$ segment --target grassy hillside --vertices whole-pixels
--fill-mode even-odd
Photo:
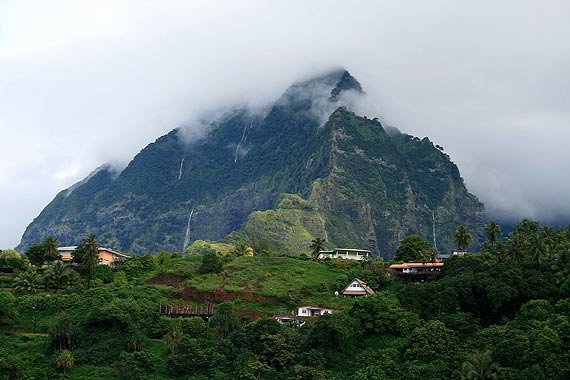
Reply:
[[[366,277],[374,283],[382,283],[385,273],[363,269],[359,263],[349,263],[341,261],[329,261],[325,264],[285,256],[275,257],[243,257],[227,256],[222,258],[225,263],[221,272],[216,274],[199,274],[198,270],[202,257],[197,254],[172,260],[132,281],[140,283],[157,284],[171,288],[174,295],[170,301],[179,302],[220,302],[226,300],[236,301],[236,308],[256,310],[267,313],[289,311],[297,304],[313,304],[341,308],[345,308],[351,305],[351,300],[334,296],[334,292],[343,288],[355,276]]]

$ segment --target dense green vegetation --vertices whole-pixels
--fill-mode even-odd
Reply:
[[[394,379],[570,379],[570,226],[556,230],[525,219],[507,237],[501,238],[499,230],[489,234],[481,252],[448,258],[442,273],[427,283],[398,283],[390,279],[383,262],[313,261],[310,256],[293,258],[266,251],[248,257],[235,251],[219,255],[209,245],[202,254],[184,255],[167,253],[134,257],[115,270],[100,266],[82,272],[82,277],[73,281],[60,280],[55,264],[4,274],[0,296],[0,379],[340,379],[361,380]],[[339,312],[318,317],[304,324],[280,325],[271,317],[273,313],[285,313],[302,304],[319,305],[336,308]],[[167,318],[158,312],[164,305],[188,305],[215,302],[216,310],[207,323],[202,318]],[[359,299],[336,297],[334,291],[343,289],[353,277],[362,278],[377,291],[377,295]],[[413,237],[403,240],[401,255],[421,253],[425,242]],[[3,267],[30,264],[12,251],[0,252]],[[35,273],[34,288],[18,285],[23,273]],[[200,270],[205,266],[216,270]]]

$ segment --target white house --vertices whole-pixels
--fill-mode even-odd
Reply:
[[[408,262],[400,264],[392,264],[389,268],[394,276],[399,279],[406,281],[419,282],[427,281],[434,278],[434,275],[439,274],[444,266],[444,262],[419,263]]]
[[[369,258],[371,251],[369,250],[358,249],[340,248],[335,248],[334,250],[328,251],[323,250],[319,252],[318,259],[323,259],[328,258],[335,259],[339,259],[356,260],[361,261]]]
[[[440,272],[442,267],[445,265],[441,262],[421,263],[410,262],[406,262],[401,264],[394,264],[390,265],[389,269],[396,273],[415,274],[415,273],[422,274],[427,273]]]
[[[325,314],[331,314],[337,311],[337,310],[329,308],[324,307],[305,305],[301,305],[303,306],[297,306],[297,316],[302,317],[316,317],[321,316]]]
[[[374,290],[363,281],[355,277],[352,282],[346,287],[342,290],[341,294],[346,297],[355,297],[366,296],[375,294]]]

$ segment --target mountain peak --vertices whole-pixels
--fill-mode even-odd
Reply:
[[[440,249],[451,249],[456,225],[467,225],[480,235],[484,221],[484,207],[465,188],[456,165],[431,143],[403,135],[390,138],[377,120],[371,120],[352,111],[350,105],[358,101],[362,90],[359,82],[344,69],[337,69],[291,85],[267,113],[255,115],[242,110],[229,112],[213,122],[209,132],[186,150],[175,130],[151,143],[135,156],[126,168],[115,176],[111,170],[103,168],[76,186],[59,193],[26,229],[19,248],[24,249],[48,236],[56,236],[63,245],[77,245],[77,238],[87,231],[96,234],[101,244],[132,253],[184,250],[193,240],[224,240],[233,233],[239,239],[266,239],[275,251],[299,254],[306,252],[313,236],[328,236],[328,241],[336,246],[363,247],[388,257],[393,255],[402,237],[413,233],[431,239],[434,216],[438,221],[437,238]],[[301,194],[294,213],[273,225],[255,216],[257,211],[274,210],[282,194]],[[283,231],[291,235],[286,246]]]
[[[343,71],[338,81],[335,86],[331,92],[330,100],[336,100],[342,91],[351,90],[356,92],[360,94],[364,93],[362,89],[361,85],[358,80],[351,75],[347,70],[343,70]]]
[[[351,108],[355,100],[354,97],[343,97],[349,92],[353,94],[360,95],[364,93],[360,84],[348,71],[343,68],[338,68],[304,80],[296,82],[289,87],[275,104],[278,106],[284,106],[297,111],[301,109],[311,109],[322,121],[326,121],[332,112],[340,105]]]

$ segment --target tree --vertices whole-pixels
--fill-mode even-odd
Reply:
[[[28,264],[26,260],[22,256],[21,254],[16,251],[12,249],[8,249],[0,252],[0,267],[4,267],[16,269],[21,270],[25,270]]]
[[[495,244],[498,240],[498,238],[501,234],[501,228],[499,224],[498,225],[495,221],[491,221],[485,225],[485,234],[488,242],[492,244]]]
[[[526,247],[526,242],[524,237],[522,233],[518,231],[514,231],[509,234],[508,239],[509,254],[515,259],[517,263],[520,263],[523,259],[525,255]]]
[[[0,326],[8,325],[14,322],[18,313],[15,304],[16,299],[11,293],[5,292],[0,292]]]
[[[541,230],[539,222],[535,221],[525,218],[520,222],[516,224],[515,228],[515,232],[517,232],[521,233],[525,236],[531,235],[530,234]]]
[[[56,261],[48,267],[45,273],[45,277],[54,285],[56,294],[61,284],[65,282],[66,279],[72,279],[75,271],[67,265],[66,265],[61,261]]]
[[[210,273],[220,273],[222,269],[222,264],[219,259],[215,250],[210,249],[210,252],[203,256],[201,265],[199,269],[199,273],[203,274]]]
[[[98,253],[99,247],[94,234],[90,234],[76,249],[73,256],[73,261],[79,264],[86,273],[88,280],[88,287],[89,289],[93,273],[93,270],[98,263]]]
[[[42,244],[44,251],[44,261],[45,261],[49,262],[57,260],[59,256],[58,250],[59,244],[58,240],[53,236],[49,236],[43,240],[41,244]]]
[[[74,361],[73,352],[69,350],[65,349],[60,351],[57,355],[55,362],[55,367],[58,368],[63,368],[64,372],[65,373],[67,369],[71,369],[74,365]]]
[[[171,253],[167,251],[161,251],[158,255],[156,259],[157,264],[162,266],[168,264],[172,258],[172,253]]]
[[[138,352],[130,353],[122,352],[118,360],[115,364],[115,369],[120,379],[137,380],[149,379],[149,374],[153,374],[158,369],[161,359],[152,353],[150,352]]]
[[[473,236],[469,229],[464,226],[459,226],[456,231],[454,236],[455,242],[460,249],[465,250],[470,246],[472,242]]]
[[[321,316],[311,325],[307,336],[308,344],[312,347],[318,347],[326,349],[334,348],[333,350],[339,352],[347,353],[350,349],[357,341],[360,333],[359,324],[357,320],[346,313],[341,313],[325,314]]]
[[[97,265],[93,270],[93,278],[97,279],[106,284],[112,282],[114,278],[114,273],[110,266],[106,265]]]
[[[431,262],[435,261],[436,253],[435,249],[431,243],[417,235],[410,235],[403,239],[396,251],[395,260],[407,262]]]
[[[460,347],[461,345],[456,332],[447,328],[444,323],[438,320],[431,320],[423,323],[417,327],[413,329],[409,335],[411,341],[409,346],[405,353],[406,358],[411,361],[417,361],[429,363],[435,359],[439,355],[446,358],[449,362],[453,363],[460,354]]]
[[[121,287],[129,285],[128,284],[128,282],[127,277],[124,271],[119,271],[114,275],[113,280],[113,286],[117,287]]]
[[[492,380],[498,378],[498,369],[499,367],[497,363],[493,361],[492,354],[489,350],[482,353],[478,352],[473,353],[467,361],[463,363],[461,374],[461,380]]]
[[[38,245],[37,243],[33,244],[25,251],[25,255],[31,263],[38,266],[42,264],[47,261],[49,262],[57,260],[60,257],[58,251],[59,243],[57,239],[53,236],[49,236],[40,243]]]
[[[50,327],[49,337],[52,345],[59,350],[68,350],[73,351],[76,345],[78,334],[80,330],[76,318],[66,314],[56,316],[54,323]]]
[[[318,237],[312,240],[311,239],[311,243],[309,247],[311,250],[312,257],[316,260],[319,256],[319,252],[323,250],[324,248],[325,243],[326,243],[324,239]]]
[[[542,261],[542,259],[546,254],[546,247],[542,235],[538,231],[531,234],[528,241],[528,246],[532,260],[538,269]]]
[[[36,292],[42,282],[41,276],[37,272],[35,268],[30,268],[17,276],[14,280],[15,284],[16,284],[15,289],[21,291],[25,290],[31,293]]]
[[[240,327],[240,321],[238,315],[234,311],[232,302],[223,302],[217,306],[216,310],[209,323],[213,330],[222,338],[226,338]]]
[[[42,265],[44,261],[44,255],[45,253],[44,248],[42,244],[34,243],[26,250],[24,254],[33,265]]]
[[[236,244],[233,252],[236,256],[240,257],[246,255],[247,250],[248,246],[244,243],[242,242],[240,242]]]

